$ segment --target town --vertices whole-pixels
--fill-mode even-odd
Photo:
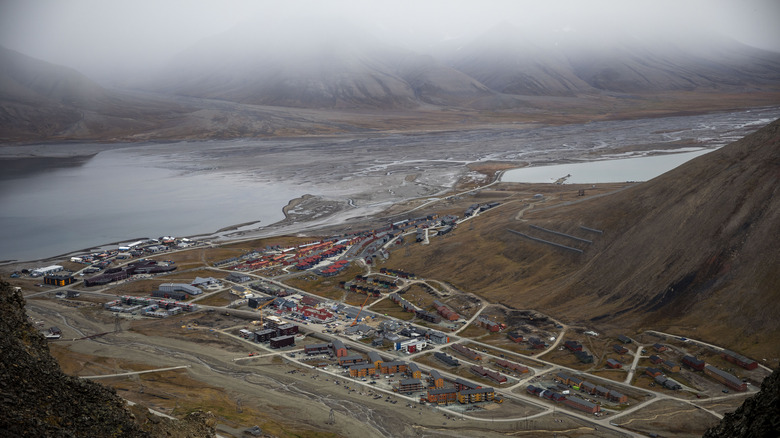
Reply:
[[[239,251],[240,242],[216,243],[205,240],[165,237],[137,241],[100,252],[73,256],[60,264],[17,270],[10,276],[35,290],[28,298],[48,298],[73,306],[91,306],[117,322],[115,332],[77,334],[53,320],[35,322],[52,342],[72,342],[116,333],[127,321],[163,320],[173,336],[207,332],[241,344],[250,352],[233,357],[232,362],[248,366],[270,357],[278,357],[294,369],[309,369],[352,391],[357,387],[375,400],[431,408],[455,418],[486,421],[502,418],[524,424],[558,413],[586,422],[596,430],[642,434],[652,432],[639,426],[641,415],[688,407],[720,419],[727,408],[755,391],[770,370],[751,358],[692,338],[652,331],[606,337],[585,326],[571,326],[535,311],[510,309],[434,279],[419,278],[415,273],[383,266],[394,254],[444,238],[482,216],[502,208],[499,202],[471,204],[459,214],[432,214],[395,221],[382,227],[315,239],[301,237],[267,238],[261,247]]]

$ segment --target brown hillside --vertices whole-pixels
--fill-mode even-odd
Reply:
[[[655,179],[605,197],[591,199],[558,208],[527,210],[521,220],[515,219],[525,202],[506,203],[471,229],[461,227],[451,237],[422,250],[420,255],[403,260],[405,267],[424,275],[433,274],[499,302],[519,307],[535,308],[572,321],[585,321],[602,328],[654,328],[675,331],[761,356],[778,352],[780,329],[779,313],[780,275],[777,249],[780,214],[777,185],[780,174],[780,120],[739,141],[690,162]],[[582,255],[530,241],[509,232],[507,228],[535,235],[529,223],[594,240],[591,246],[545,235],[538,236],[585,250]],[[582,225],[605,231],[602,236],[578,228]]]

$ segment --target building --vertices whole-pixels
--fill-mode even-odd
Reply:
[[[616,369],[622,368],[622,363],[614,359],[611,359],[611,358],[606,361],[606,365],[611,368]]]
[[[682,386],[677,382],[662,375],[657,375],[654,379],[656,383],[663,386],[668,389],[673,390],[681,390]]]
[[[581,386],[581,390],[589,394],[594,394],[595,392],[596,385],[590,382],[584,382]]]
[[[707,364],[704,368],[704,373],[708,375],[714,379],[722,383],[732,389],[738,391],[747,391],[747,385],[735,376],[729,373]]]
[[[555,375],[553,379],[565,385],[567,385],[569,381],[569,377],[567,374],[559,372]]]
[[[277,338],[276,329],[263,329],[255,332],[255,342],[261,343],[268,342],[273,338]]]
[[[540,339],[535,337],[531,337],[528,342],[529,342],[531,348],[534,349],[542,349],[546,348],[546,344]]]
[[[617,353],[622,355],[628,353],[628,349],[623,346],[619,344],[615,344],[614,346],[613,344],[613,350]]]
[[[617,403],[627,403],[628,401],[628,396],[623,394],[616,391],[610,391],[610,392],[607,397],[610,401]]]
[[[159,290],[167,292],[180,291],[184,292],[190,295],[197,295],[202,294],[202,290],[196,287],[189,284],[177,283],[164,283],[159,286]]]
[[[566,383],[571,386],[573,387],[577,387],[581,386],[584,382],[584,380],[578,377],[574,376],[570,377],[569,377]]]
[[[577,351],[576,350],[575,355],[580,362],[583,363],[593,363],[594,360],[592,355],[584,351]]]
[[[458,401],[462,404],[483,402],[484,401],[492,401],[495,397],[495,392],[493,388],[479,388],[475,389],[471,389],[461,390],[458,394]]]
[[[175,300],[180,301],[187,299],[188,297],[186,293],[181,291],[169,291],[169,292],[159,290],[151,292],[151,297],[171,299]]]
[[[234,272],[235,273],[230,273],[226,278],[226,280],[231,282],[238,283],[243,283],[248,282],[252,280],[252,277],[248,275]]]
[[[56,286],[60,287],[65,286],[72,284],[77,280],[71,275],[45,275],[44,280],[44,284]]]
[[[377,352],[373,351],[368,351],[368,356],[369,362],[373,364],[376,368],[380,368],[380,367],[383,362],[382,358],[380,356]]]
[[[426,335],[428,339],[433,343],[438,344],[444,344],[449,343],[449,336],[442,332],[434,330],[429,330]]]
[[[442,375],[437,370],[433,369],[432,368],[429,372],[430,376],[431,384],[434,388],[440,389],[438,388],[443,388],[444,384],[444,379]]]
[[[683,357],[682,362],[694,370],[703,371],[706,364],[704,361],[700,360],[693,356],[687,355]]]
[[[418,337],[398,342],[395,343],[395,351],[403,351],[409,353],[414,353],[423,350],[427,345],[427,341],[423,338]]]
[[[421,379],[422,376],[421,371],[419,367],[416,363],[412,362],[410,362],[407,369],[407,372],[411,378],[417,379]]]
[[[499,384],[506,383],[507,378],[499,373],[485,368],[477,365],[470,366],[470,371],[475,374],[484,377],[488,378]]]
[[[665,370],[669,372],[676,373],[680,371],[680,366],[673,362],[669,361],[664,361],[661,363],[661,367]]]
[[[436,387],[438,388],[428,390],[427,400],[429,403],[444,404],[448,404],[454,402],[458,399],[458,391],[454,388],[444,388]]]
[[[210,277],[204,278],[196,276],[195,280],[191,283],[192,286],[196,286],[197,287],[202,286],[219,285],[221,282],[217,279],[213,277]]]
[[[283,336],[275,337],[270,339],[270,348],[282,348],[288,346],[294,346],[294,336],[290,335],[291,336]]]
[[[413,378],[407,379],[400,380],[397,388],[397,392],[404,394],[409,394],[413,392],[421,391],[424,389],[421,380],[417,378]]]
[[[600,411],[600,407],[593,403],[587,401],[579,397],[573,396],[575,397],[569,397],[562,401],[566,405],[575,409],[589,413],[594,414]]]
[[[595,388],[595,394],[599,396],[605,397],[609,394],[610,390],[608,388],[598,385]]]
[[[751,370],[755,369],[758,365],[756,361],[741,355],[729,350],[722,350],[721,357],[746,369]]]
[[[658,376],[662,375],[662,371],[659,369],[651,367],[647,367],[645,371],[645,373],[649,376],[654,378]]]
[[[349,367],[349,373],[351,377],[366,377],[375,374],[377,369],[373,363],[363,364],[353,365]]]
[[[454,381],[454,387],[460,391],[470,389],[476,389],[482,387],[479,385],[461,378],[456,378]]]
[[[514,342],[517,343],[523,342],[524,338],[523,339],[523,335],[516,331],[513,331],[508,333],[508,338]]]
[[[391,362],[383,362],[380,366],[380,372],[383,374],[393,374],[397,373],[406,372],[408,368],[407,363],[402,361],[393,361]]]
[[[573,352],[582,351],[583,349],[582,345],[578,342],[573,340],[568,340],[564,342],[564,346]]]
[[[329,353],[331,348],[330,344],[324,343],[320,343],[316,344],[312,344],[304,346],[304,351],[306,355],[324,354]]]
[[[451,356],[441,352],[435,352],[434,357],[440,361],[450,366],[458,366],[460,365],[459,361]]]
[[[30,273],[30,277],[38,277],[53,274],[53,273],[62,271],[64,269],[63,266],[57,265],[48,266],[34,269]]]
[[[359,364],[365,362],[364,358],[358,354],[349,355],[338,357],[338,361],[339,365],[343,366]]]
[[[658,364],[662,363],[664,360],[664,359],[657,355],[650,355],[649,358],[650,362],[657,365]]]
[[[415,313],[416,317],[417,317],[425,321],[433,323],[438,323],[441,321],[441,317],[439,315],[429,312],[422,310],[416,310]]]
[[[495,362],[497,366],[513,371],[523,374],[524,373],[528,373],[530,370],[526,367],[506,360],[500,359],[496,359]]]
[[[620,335],[616,338],[621,342],[627,344],[632,342],[632,340],[628,337],[624,335]]]
[[[491,332],[497,332],[503,329],[504,327],[503,325],[491,320],[481,316],[479,316],[476,321],[481,327],[485,328]]]
[[[468,358],[472,360],[479,361],[483,360],[481,354],[462,345],[454,342],[451,346],[453,350]]]
[[[337,357],[344,357],[348,355],[348,351],[346,347],[342,341],[338,339],[334,339],[331,344],[333,349],[334,355]]]
[[[669,350],[667,349],[669,348],[664,345],[659,343],[657,343],[652,346],[652,348],[657,352],[661,352]]]

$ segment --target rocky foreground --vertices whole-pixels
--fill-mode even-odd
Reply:
[[[91,381],[65,375],[54,358],[50,354],[46,340],[29,322],[24,310],[25,301],[21,292],[13,290],[7,283],[0,281],[0,366],[0,425],[3,436],[27,437],[150,437],[157,436],[180,437],[215,437],[215,423],[212,413],[195,412],[178,421],[154,415],[145,408],[138,406],[128,407],[123,399],[116,395],[114,390]]]

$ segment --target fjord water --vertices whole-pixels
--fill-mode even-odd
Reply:
[[[692,159],[712,151],[705,149],[691,152],[673,153],[632,158],[593,161],[544,166],[529,167],[509,170],[502,175],[501,180],[505,182],[536,183],[553,183],[561,179],[564,183],[583,184],[633,181],[646,181],[667,172]]]
[[[34,260],[117,242],[165,235],[186,236],[209,234],[230,225],[260,221],[256,226],[267,226],[283,218],[282,208],[292,199],[308,193],[363,207],[370,203],[382,208],[407,196],[438,196],[423,193],[439,192],[455,181],[457,173],[467,173],[466,163],[492,160],[532,164],[516,172],[543,171],[534,181],[547,182],[571,174],[570,182],[599,183],[595,176],[609,176],[610,181],[645,180],[666,171],[653,161],[685,160],[736,140],[780,117],[780,107],[750,111],[553,126],[523,126],[492,129],[404,134],[352,135],[324,138],[275,139],[109,145],[45,145],[56,154],[34,156],[22,165],[10,158],[34,155],[28,146],[3,146],[0,155],[0,260]],[[690,151],[692,146],[702,149],[696,152],[627,159],[622,152],[681,149]],[[583,160],[597,157],[608,160],[561,168],[541,165],[569,160]],[[80,160],[59,159],[64,148],[84,157]],[[409,176],[424,190],[409,191]],[[627,170],[638,159],[641,167]],[[351,213],[362,214],[358,207]],[[92,157],[83,155],[101,151]]]
[[[0,181],[0,203],[3,207],[0,216],[0,260],[28,260],[57,255],[84,248],[143,237],[157,237],[165,235],[185,236],[212,232],[229,225],[258,220],[265,226],[283,218],[282,207],[299,194],[279,184],[273,186],[248,180],[241,175],[210,173],[184,173],[159,167],[149,158],[119,150],[100,152],[81,166],[72,166]]]

